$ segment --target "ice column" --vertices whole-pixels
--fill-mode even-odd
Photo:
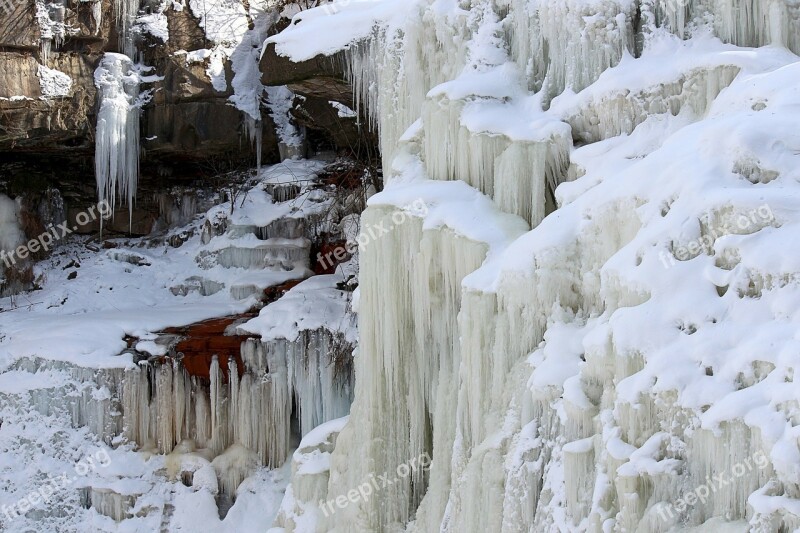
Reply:
[[[137,99],[139,91],[139,78],[129,57],[121,54],[106,53],[95,72],[95,84],[98,89],[100,107],[98,113],[96,135],[95,170],[99,200],[109,202],[113,209],[117,196],[127,202],[132,222],[132,209],[137,187],[139,160],[139,109],[137,105]]]

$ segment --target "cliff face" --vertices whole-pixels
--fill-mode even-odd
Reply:
[[[67,151],[89,154],[93,152],[97,102],[93,75],[103,53],[120,51],[114,3],[110,1],[84,2],[46,5],[32,1],[15,3],[13,12],[4,12],[0,20],[0,61],[4,70],[0,82],[0,151],[16,153],[63,153]],[[188,7],[181,10],[156,6],[154,13],[143,17],[161,17],[155,24],[159,35],[152,35],[150,26],[139,24],[137,36],[143,64],[150,67],[152,97],[143,107],[144,165],[162,160],[201,161],[217,156],[246,159],[253,155],[249,144],[241,142],[241,113],[227,101],[234,94],[231,84],[233,73],[228,59],[223,60],[223,82],[214,85],[208,76],[208,59],[188,60],[186,52],[209,49],[211,43]],[[266,156],[277,157],[274,127],[267,123],[263,143]],[[42,28],[49,25],[66,28],[61,38],[42,38]],[[49,11],[52,19],[41,14]]]
[[[290,112],[295,121],[310,130],[322,132],[338,149],[353,153],[363,158],[377,158],[374,148],[378,143],[376,132],[367,127],[368,120],[365,108],[361,108],[359,114],[352,85],[346,73],[346,59],[344,53],[340,52],[330,56],[321,55],[302,61],[294,61],[277,53],[275,43],[266,43],[260,62],[261,80],[265,86],[285,86],[295,94]]]

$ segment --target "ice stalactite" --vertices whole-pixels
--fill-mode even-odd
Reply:
[[[129,56],[106,52],[94,74],[95,84],[98,89],[99,106],[96,131],[95,169],[99,200],[108,202],[113,208],[118,197],[127,202],[132,224],[132,212],[138,183],[140,131],[138,99],[139,89],[139,77]]]
[[[237,485],[258,465],[281,466],[289,453],[293,416],[299,417],[301,433],[306,433],[321,423],[346,415],[352,398],[352,371],[349,364],[352,348],[329,331],[306,331],[294,342],[278,339],[269,341],[247,340],[241,347],[242,372],[235,358],[214,356],[210,363],[208,377],[191,376],[178,359],[161,362],[144,362],[126,372],[121,395],[125,437],[143,450],[163,454],[183,454],[187,445],[193,450],[206,450],[216,469],[222,472],[220,486],[225,494],[232,496]],[[294,396],[298,412],[291,410]]]
[[[135,59],[136,47],[132,30],[134,25],[136,16],[140,6],[140,0],[112,0],[118,37],[118,44],[120,52],[130,58]]]
[[[773,45],[786,46],[796,53],[800,53],[800,5],[792,0],[728,0],[715,2],[713,10],[716,31],[722,40],[742,46],[756,46]]]
[[[180,364],[141,365],[136,369],[127,371],[122,395],[126,437],[144,449],[159,453],[171,453],[178,443],[190,438],[198,448],[209,448],[213,458],[237,442],[257,453],[262,464],[280,465],[288,452],[290,404],[285,376],[268,373],[256,378],[249,374],[239,377],[221,370],[219,360],[215,358],[211,365],[209,381],[205,381],[189,375]],[[247,409],[230,401],[232,397],[247,399]],[[234,393],[230,392],[233,385],[239,389]],[[235,442],[233,436],[239,436],[239,441]]]
[[[352,347],[339,336],[323,330],[302,332],[299,339],[294,342],[290,342],[280,339],[271,342],[285,345],[289,380],[297,408],[301,435],[305,435],[324,422],[342,417],[349,413],[353,393],[352,372]]]
[[[134,507],[138,495],[131,495],[121,494],[109,488],[105,488],[85,487],[80,489],[80,493],[81,505],[86,508],[92,508],[99,514],[110,518],[116,522],[119,522],[130,516],[130,510]]]
[[[505,212],[517,214],[535,226],[554,206],[552,198],[556,187],[566,179],[572,138],[570,128],[559,121],[545,119],[542,115],[530,132],[515,131],[514,138],[496,126],[487,128],[471,117],[484,115],[503,116],[521,112],[521,108],[492,99],[452,100],[443,95],[434,94],[423,106],[424,150],[427,173],[432,179],[445,180],[461,179],[493,199]]]
[[[400,139],[405,132],[420,116],[427,92],[435,86],[456,76],[466,63],[466,49],[463,45],[469,32],[463,12],[441,17],[424,17],[419,7],[411,7],[402,29],[394,27],[376,29],[372,37],[365,41],[349,48],[346,52],[346,72],[353,85],[356,111],[368,117],[372,128],[380,133],[380,146],[384,164],[384,175],[390,175],[391,163]]]
[[[741,46],[751,46],[756,47],[768,45],[784,46],[796,53],[800,53],[800,6],[792,0],[695,0],[684,2],[672,2],[661,0],[643,0],[642,5],[643,13],[652,15],[652,22],[657,26],[667,28],[681,37],[687,37],[692,24],[711,22],[717,35],[724,41]]]
[[[53,385],[30,390],[26,395],[1,395],[0,403],[7,404],[14,401],[20,410],[34,410],[45,416],[60,414],[66,414],[73,427],[87,427],[104,442],[109,443],[122,431],[121,402],[121,386],[125,368],[113,368],[101,369],[80,367],[66,362],[44,360],[37,358],[22,358],[9,367],[11,371],[34,374],[59,379],[52,379]]]
[[[733,81],[740,71],[740,67],[734,64],[704,68],[697,68],[681,75],[678,79],[640,90],[627,89],[616,91],[609,91],[604,94],[587,94],[578,107],[564,110],[564,119],[572,126],[573,136],[578,141],[590,143],[625,134],[629,134],[649,116],[667,113],[674,116],[684,112],[689,116],[697,118],[702,116],[719,93]]]
[[[256,168],[261,168],[262,151],[263,141],[263,126],[260,118],[257,119],[247,114],[244,119],[244,124],[246,137],[256,150]]]
[[[365,246],[359,251],[362,265],[370,265],[369,275],[360,277],[362,295],[359,305],[360,327],[359,355],[356,359],[357,393],[350,419],[360,423],[348,425],[338,437],[337,449],[354,450],[365,459],[355,466],[345,455],[334,454],[331,460],[331,479],[329,495],[343,494],[362,483],[371,474],[393,473],[399,466],[426,453],[440,463],[435,475],[419,471],[397,481],[374,498],[338,510],[332,520],[345,530],[375,530],[387,525],[407,522],[427,490],[435,495],[429,505],[433,514],[443,513],[445,501],[438,497],[447,492],[450,481],[450,455],[456,431],[457,385],[461,357],[458,345],[452,341],[458,328],[457,318],[461,297],[461,280],[482,263],[489,248],[486,243],[466,238],[447,228],[424,230],[422,218],[412,217],[394,228],[392,237]],[[362,225],[378,227],[398,218],[403,209],[377,205],[368,208],[362,219]],[[463,184],[433,183],[431,187],[442,186],[442,194],[457,196],[464,191]],[[506,221],[505,229],[524,225],[520,219],[516,224]],[[389,289],[396,297],[386,299],[379,296]]]
[[[530,90],[544,90],[546,96],[545,103],[568,88],[577,93],[595,81],[603,71],[617,64],[622,58],[626,51],[633,51],[634,41],[633,18],[636,11],[636,3],[631,0],[595,0],[588,2],[581,0],[546,0],[534,3],[523,0],[514,0],[513,4],[511,49],[515,61],[526,70]]]

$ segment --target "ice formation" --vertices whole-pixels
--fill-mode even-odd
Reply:
[[[4,195],[0,195],[0,250],[8,252],[13,251],[24,238],[24,236],[21,230],[18,219],[18,207],[15,201]]]
[[[114,11],[119,49],[122,54],[130,58],[135,59],[136,47],[133,30],[140,4],[140,0],[112,0]],[[99,17],[97,17],[97,22],[99,26]]]
[[[106,53],[95,72],[95,84],[98,90],[99,107],[96,130],[95,170],[99,200],[108,202],[113,208],[118,197],[126,202],[131,217],[137,187],[139,167],[139,138],[140,134],[138,98],[139,90],[139,77],[129,57],[121,54]]]
[[[54,44],[56,49],[62,45],[67,34],[67,28],[64,22],[65,13],[67,2],[61,0],[57,0],[53,2],[46,2],[43,0],[36,1],[36,15],[37,21],[40,31],[40,53],[42,62],[46,67]]]
[[[456,3],[435,1],[339,4],[332,14],[322,9],[301,13],[287,30],[271,38],[278,52],[299,61],[344,50],[357,101],[380,133],[387,187],[370,201],[361,224],[392,228],[391,233],[360,248],[359,340],[355,400],[348,423],[323,437],[295,455],[294,481],[285,498],[278,524],[288,531],[539,531],[543,530],[666,531],[681,527],[793,530],[800,522],[797,492],[796,392],[789,392],[796,363],[797,263],[780,251],[794,241],[798,142],[796,122],[800,12],[795,1],[519,1]],[[432,454],[431,470],[396,479],[377,493],[327,513],[318,505],[356,489],[372,475],[391,474],[422,452]],[[306,38],[332,27],[354,27],[353,31],[310,43]],[[408,216],[405,206],[422,198],[429,211]],[[323,454],[315,474],[301,471],[301,464]],[[736,482],[711,481],[723,474]]]

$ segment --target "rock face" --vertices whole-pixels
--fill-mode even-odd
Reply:
[[[94,163],[97,115],[100,104],[94,74],[105,52],[121,52],[115,2],[124,0],[60,0],[50,3],[38,0],[24,0],[0,5],[0,191],[34,206],[52,187],[61,191],[67,214],[81,212],[97,200]],[[232,104],[234,71],[229,53],[219,52],[219,44],[209,41],[200,21],[188,6],[153,6],[146,2],[133,3],[141,8],[132,30],[141,67],[140,160],[139,197],[129,221],[127,205],[104,228],[139,235],[149,233],[164,214],[153,197],[169,186],[205,180],[228,171],[242,171],[255,165],[257,151],[264,162],[277,161],[279,154],[275,127],[265,106],[263,112],[259,151],[248,134],[243,112]]]
[[[342,52],[329,56],[320,55],[306,61],[295,62],[277,53],[274,43],[267,43],[260,62],[262,84],[269,86],[286,86],[298,96],[294,101],[291,113],[297,122],[308,129],[319,132],[338,149],[354,153],[361,157],[370,154],[378,144],[377,136],[366,128],[359,125],[368,123],[365,117],[359,117],[355,109],[352,84],[347,79],[344,67],[346,63]]]
[[[76,157],[93,155],[97,100],[94,72],[104,52],[120,52],[112,0],[101,0],[97,3],[67,1],[62,12],[53,4],[44,7],[50,10],[50,22],[63,19],[63,38],[45,39],[41,16],[42,4],[30,0],[13,4],[11,11],[0,11],[0,151],[10,159],[27,159],[26,164],[36,167],[36,154],[69,153]],[[142,170],[144,179],[168,159],[192,163],[187,168],[187,175],[197,174],[197,168],[212,159],[224,159],[228,166],[254,161],[254,146],[243,140],[242,113],[229,102],[233,72],[227,59],[223,59],[225,88],[217,91],[208,74],[208,60],[202,53],[199,60],[190,60],[189,52],[208,49],[209,44],[199,22],[187,7],[179,11],[171,7],[158,16],[166,18],[167,42],[140,29],[136,35],[143,64],[149,66],[149,100],[142,108]],[[266,118],[261,150],[265,161],[276,158],[278,151],[271,121]],[[91,171],[91,158],[73,161],[71,166],[80,166],[82,175]],[[181,170],[172,168],[173,175]]]

